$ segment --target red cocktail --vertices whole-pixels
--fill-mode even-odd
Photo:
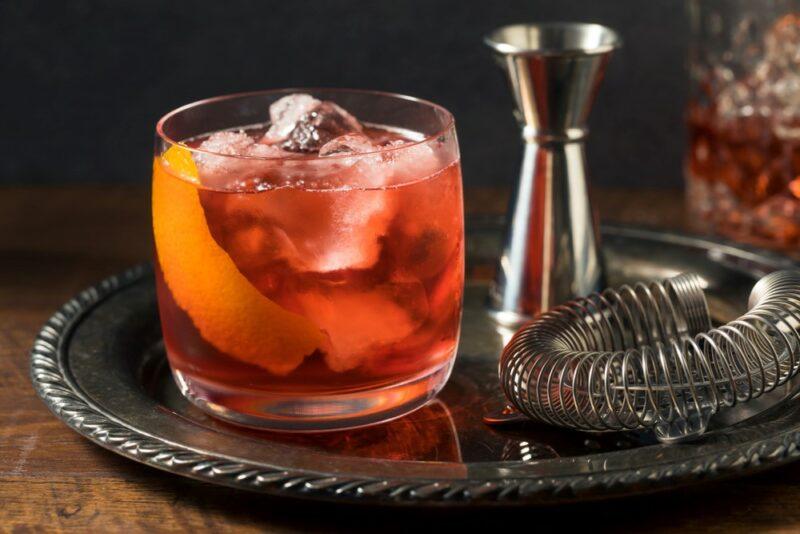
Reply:
[[[285,430],[324,430],[363,425],[399,416],[425,403],[444,385],[452,366],[458,339],[464,273],[463,214],[458,148],[451,114],[438,106],[410,98],[370,92],[324,90],[308,92],[276,91],[223,97],[193,104],[166,115],[159,123],[153,183],[153,212],[157,259],[157,291],[166,351],[178,385],[186,396],[206,411],[242,424]]]

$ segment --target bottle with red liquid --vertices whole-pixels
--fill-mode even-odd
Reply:
[[[716,233],[738,240],[791,253],[800,253],[800,0],[786,0],[760,4],[731,0],[704,2],[690,1],[693,35],[690,60],[692,92],[687,114],[690,144],[686,164],[687,200],[695,229]]]

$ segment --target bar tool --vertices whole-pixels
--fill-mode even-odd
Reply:
[[[499,372],[502,387],[513,408],[485,421],[496,424],[520,418],[520,414],[545,423],[585,431],[652,430],[659,441],[667,443],[696,438],[706,431],[710,418],[722,410],[755,399],[789,382],[800,370],[800,271],[776,271],[760,279],[750,293],[747,312],[736,320],[713,329],[701,278],[689,273],[659,282],[609,289],[564,304],[546,312],[517,332],[502,353]]]
[[[489,303],[492,315],[501,324],[518,325],[536,314],[577,295],[584,295],[603,287],[603,266],[599,251],[598,235],[594,226],[587,191],[584,140],[588,132],[586,122],[612,51],[621,44],[617,32],[596,24],[570,23],[544,23],[506,26],[491,32],[484,40],[494,51],[499,64],[506,70],[516,105],[516,115],[522,127],[524,153],[516,192],[511,201],[505,244]]]

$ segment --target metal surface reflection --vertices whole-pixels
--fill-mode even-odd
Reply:
[[[397,461],[405,461],[418,460],[436,462],[462,462],[462,456],[455,424],[446,404],[439,400],[434,400],[416,411],[404,417],[372,427],[336,432],[311,434],[296,434],[265,432],[255,432],[263,437],[277,442],[321,449],[334,453],[354,457],[387,459]]]

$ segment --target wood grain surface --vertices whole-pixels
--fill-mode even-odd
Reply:
[[[29,532],[68,530],[101,532],[134,531],[295,532],[422,532],[495,531],[521,524],[531,525],[525,531],[578,527],[619,531],[716,531],[735,532],[800,530],[800,463],[746,478],[706,484],[675,492],[622,500],[543,509],[481,510],[403,510],[324,504],[276,498],[218,487],[168,474],[117,456],[80,437],[51,415],[34,393],[28,377],[28,350],[39,327],[60,304],[87,285],[151,256],[148,192],[145,188],[82,186],[78,187],[0,189],[0,532]],[[684,222],[681,192],[648,190],[602,190],[595,193],[595,204],[604,219],[646,226],[681,228]],[[466,192],[469,213],[500,213],[505,206],[505,196],[501,190],[483,189]]]

